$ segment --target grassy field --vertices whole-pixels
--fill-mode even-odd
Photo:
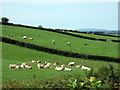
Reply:
[[[111,34],[109,35],[120,36],[120,34]]]
[[[12,69],[12,70],[8,68],[9,64],[19,64],[19,65],[24,62],[28,62],[32,60],[33,59],[42,61],[43,64],[45,61],[50,62],[54,62],[58,61],[60,65],[63,64],[67,65],[70,61],[74,61],[78,64],[84,65],[89,67],[94,68],[95,71],[99,69],[100,67],[107,66],[105,65],[111,64],[116,68],[118,68],[118,64],[117,63],[109,62],[100,61],[88,60],[75,58],[71,58],[62,56],[55,55],[37,51],[30,49],[25,48],[13,45],[4,43],[2,43],[2,74],[3,84],[6,84],[4,83],[16,80],[20,81],[25,80],[34,80],[32,79],[43,80],[51,79],[55,80],[60,79],[66,77],[74,77],[76,76],[85,77],[86,73],[84,70],[73,67],[71,67],[73,71],[72,72],[62,71],[63,72],[56,71],[54,70],[55,66],[51,67],[53,68],[42,69],[38,69],[36,64],[29,64],[34,68],[30,70],[22,69]],[[35,77],[35,78],[32,77],[36,76]]]
[[[86,54],[94,55],[105,56],[114,57],[118,57],[118,43],[107,42],[97,41],[90,40],[74,37],[66,35],[53,32],[39,30],[27,28],[12,26],[7,26],[3,25],[2,30],[2,36],[7,37],[12,39],[21,41],[34,44],[41,46],[48,47],[48,48],[52,48],[65,51],[81,53]],[[24,40],[23,41],[22,36],[26,35],[27,37],[31,37],[34,39],[32,40]],[[69,41],[73,44],[71,46],[67,46],[66,43],[67,42]],[[54,45],[51,44],[51,41],[54,40],[56,41],[56,44]],[[12,34],[15,36],[13,37],[9,37],[8,34]],[[86,43],[89,45],[84,45]]]
[[[104,36],[92,34],[88,34],[80,33],[72,32],[68,32],[73,34],[80,35],[89,37],[98,38],[96,39],[101,39],[114,40],[119,40],[119,38],[118,37],[114,37]],[[116,34],[115,36],[117,36]]]

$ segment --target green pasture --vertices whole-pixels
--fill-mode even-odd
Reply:
[[[119,38],[117,37],[112,37],[99,35],[91,34],[87,34],[74,32],[68,32],[73,34],[80,35],[89,37],[98,38],[96,39],[101,39],[114,40],[119,40]],[[116,34],[115,36],[117,36]]]
[[[71,77],[80,76],[81,78],[86,76],[86,73],[89,71],[85,71],[79,68],[71,67],[73,71],[69,72],[70,71],[56,71],[54,70],[55,66],[52,66],[52,68],[40,69],[37,68],[37,64],[27,63],[29,64],[34,68],[30,70],[26,69],[10,69],[8,68],[9,64],[16,64],[20,65],[20,64],[25,62],[29,62],[33,59],[36,60],[40,60],[43,64],[45,61],[53,63],[54,62],[58,61],[60,66],[62,64],[63,64],[67,65],[70,61],[74,61],[78,64],[76,65],[84,65],[94,69],[95,71],[99,69],[100,67],[105,66],[111,64],[116,68],[118,68],[118,64],[117,63],[109,62],[99,61],[89,60],[74,58],[67,57],[55,55],[33,50],[31,49],[21,47],[9,44],[3,43],[2,44],[2,76],[3,84],[6,84],[4,83],[16,80],[20,81],[25,80],[34,80],[32,79],[40,80],[44,80],[51,79],[55,80],[60,79],[66,77]]]
[[[120,36],[120,34],[111,34],[109,35]]]
[[[48,31],[40,30],[33,29],[20,27],[14,26],[9,26],[3,25],[2,28],[2,35],[3,37],[7,37],[12,39],[17,40],[24,42],[35,44],[37,45],[46,47],[60,50],[72,52],[87,54],[92,55],[106,56],[113,57],[118,57],[118,43],[108,42],[97,41],[84,39],[83,38],[79,38],[67,35],[57,33]],[[24,40],[22,39],[22,35],[23,36],[26,35],[27,37],[31,37],[34,39],[32,40],[28,40],[30,39]],[[69,40],[72,43],[71,46],[67,46],[66,44]],[[54,40],[56,41],[56,44],[55,45],[51,44],[51,41]],[[14,36],[15,37],[11,37],[7,35],[9,34],[13,34]],[[88,45],[83,45],[86,44]]]

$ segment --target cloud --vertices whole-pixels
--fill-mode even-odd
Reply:
[[[86,2],[119,2],[119,0],[1,0],[0,2],[32,2],[45,3],[73,3]]]

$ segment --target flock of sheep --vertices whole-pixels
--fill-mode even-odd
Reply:
[[[52,40],[52,44],[56,44],[55,40]],[[67,42],[67,45],[71,45],[71,42]]]
[[[68,66],[68,67],[64,67],[66,66],[64,64],[59,66],[58,68],[58,66],[56,67],[55,68],[56,71],[72,71],[72,69],[71,68],[67,68],[73,66],[75,66],[76,67],[77,68],[81,68],[81,69],[90,71],[91,69],[91,68],[81,65],[75,65],[77,66],[74,65],[77,63],[73,62],[69,62],[67,66]],[[49,68],[53,67],[51,66],[54,65],[58,65],[58,62],[52,63],[45,62],[44,64],[41,64],[41,61],[37,61],[33,60],[28,63],[37,63],[37,65],[38,69]],[[21,65],[11,64],[9,66],[10,69],[22,69],[20,68],[28,69],[32,69],[32,66],[26,63],[22,63]],[[34,39],[30,37],[28,38],[27,36],[23,36],[22,39],[27,39],[32,40]],[[52,40],[52,44],[56,44],[55,40]],[[66,46],[67,45],[71,45],[71,42],[67,42]],[[13,37],[13,35],[11,34],[8,35],[11,37]]]
[[[28,64],[28,63],[36,63],[37,64],[37,67],[38,69],[44,69],[44,68],[52,68],[52,65],[56,65],[55,69],[56,71],[72,71],[72,69],[70,67],[76,67],[76,68],[80,68],[84,70],[87,70],[90,71],[91,70],[91,68],[82,65],[75,65],[76,64],[76,62],[70,62],[68,64],[67,67],[64,64],[63,65],[59,65],[59,63],[58,62],[55,62],[55,63],[44,62],[44,63],[41,63],[41,61],[35,61],[35,60],[33,60],[27,63],[22,63],[21,65],[11,64],[9,66],[10,69],[22,69],[23,67],[24,69],[33,69],[32,66]],[[58,65],[59,65],[59,66]],[[69,68],[68,68],[69,67]]]
[[[29,38],[26,36],[21,37],[24,39],[34,40],[32,39],[34,38],[29,37]],[[66,45],[71,46],[71,42],[68,41],[66,44]],[[56,41],[54,40],[52,40],[52,44],[56,44]],[[11,34],[8,35],[11,37],[13,37],[13,35]],[[88,45],[86,43],[83,45]]]
[[[55,40],[52,40],[52,44],[56,44]],[[67,42],[66,46],[67,45],[71,45],[71,42]],[[21,38],[26,39],[28,38],[26,37],[28,36],[24,36]],[[30,37],[27,39],[31,40],[32,40],[34,39]],[[8,35],[11,37],[13,37],[13,35],[11,34]]]
[[[21,38],[26,39],[28,38],[26,37],[28,36],[24,36]],[[30,37],[27,39],[31,40],[32,40],[34,39]],[[7,36],[14,37],[12,36],[14,35],[10,34]]]

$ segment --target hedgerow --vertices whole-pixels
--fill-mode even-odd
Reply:
[[[77,53],[70,52],[64,51],[59,50],[45,47],[36,45],[34,44],[27,43],[15,40],[13,40],[9,38],[4,37],[0,37],[2,40],[2,42],[8,43],[16,45],[23,47],[32,49],[45,52],[53,54],[62,55],[67,57],[82,58],[86,59],[99,60],[107,61],[114,62],[120,62],[120,58],[116,58],[103,56],[89,55]]]

